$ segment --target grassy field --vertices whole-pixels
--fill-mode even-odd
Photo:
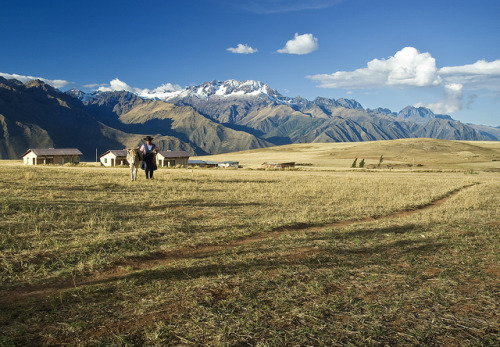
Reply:
[[[262,149],[200,157],[195,159],[213,160],[217,161],[238,160],[244,167],[257,168],[264,162],[296,162],[298,166],[304,169],[322,170],[342,170],[349,169],[355,158],[359,161],[364,158],[366,163],[366,168],[378,168],[380,156],[384,158],[381,168],[385,169],[406,170],[411,169],[420,171],[433,170],[463,170],[480,168],[484,171],[500,172],[500,142],[448,141],[444,140],[421,138],[423,139],[403,139],[387,141],[328,143],[317,143],[297,144],[273,147]]]
[[[295,171],[165,169],[157,171],[155,180],[130,182],[127,169],[86,166],[72,167],[23,167],[19,162],[4,162],[0,164],[0,345],[229,345],[234,346],[319,345],[498,345],[500,330],[498,313],[500,281],[500,186],[499,173],[468,165],[462,170],[454,163],[442,170],[325,170],[326,165]],[[303,159],[317,163],[315,158],[304,154]]]

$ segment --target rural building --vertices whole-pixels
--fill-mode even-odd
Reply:
[[[295,166],[295,162],[291,162],[275,163],[267,163],[267,162],[262,164],[263,168],[270,169],[277,169],[294,168]]]
[[[189,157],[189,153],[185,151],[160,151],[157,155],[157,165],[160,167],[174,167],[178,165],[185,167],[188,165]]]
[[[77,164],[80,162],[80,158],[82,154],[78,149],[74,148],[60,149],[49,148],[47,149],[28,149],[22,156],[24,165],[33,165],[54,164],[58,164],[60,165],[68,163],[73,163]]]
[[[210,161],[194,160],[189,160],[188,163],[189,166],[196,166],[208,168],[214,168],[218,166],[218,162],[214,161]]]
[[[239,162],[235,161],[227,161],[223,162],[220,162],[218,165],[219,167],[224,168],[239,168]]]
[[[124,150],[109,150],[103,154],[99,156],[100,161],[101,165],[110,167],[124,165],[128,165],[127,159],[126,158],[127,154],[127,150],[123,149]]]

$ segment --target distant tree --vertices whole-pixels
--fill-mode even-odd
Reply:
[[[378,167],[380,168],[383,161],[383,155],[381,155],[379,160]]]
[[[351,168],[356,168],[357,164],[358,157],[357,159],[356,157],[351,166]]]
[[[365,159],[364,158],[360,161],[359,166],[359,168],[364,168],[365,163]]]

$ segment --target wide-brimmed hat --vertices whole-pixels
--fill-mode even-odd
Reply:
[[[149,136],[147,136],[143,139],[146,141],[152,141],[154,138],[148,135]]]

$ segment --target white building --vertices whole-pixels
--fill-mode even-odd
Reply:
[[[128,163],[126,159],[127,154],[127,150],[123,149],[125,150],[109,150],[103,154],[99,156],[100,161],[101,165],[110,167],[124,165],[128,165]]]
[[[68,163],[73,163],[77,164],[80,162],[80,158],[82,154],[78,149],[74,148],[58,149],[51,148],[47,149],[28,149],[22,156],[24,165],[32,165],[55,164],[62,165]]]

